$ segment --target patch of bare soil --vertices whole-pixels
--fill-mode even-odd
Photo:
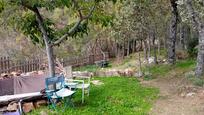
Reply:
[[[160,93],[159,97],[154,104],[152,109],[150,113],[148,114],[153,115],[204,115],[204,88],[194,86],[190,83],[184,78],[182,73],[178,73],[172,72],[166,76],[160,77],[158,78],[153,80],[147,81],[141,81],[141,84],[148,86],[155,87],[160,89]]]

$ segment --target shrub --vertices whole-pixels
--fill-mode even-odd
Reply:
[[[193,38],[189,40],[187,46],[187,51],[190,57],[195,57],[197,55],[198,51],[199,50],[195,47],[198,45],[198,38]]]

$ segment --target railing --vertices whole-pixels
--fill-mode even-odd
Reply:
[[[1,57],[0,60],[0,74],[3,73],[9,73],[15,71],[29,72],[34,71],[41,70],[45,69],[43,65],[46,65],[45,62],[48,62],[41,58],[37,59],[33,59],[26,61],[14,61],[12,60],[8,57]],[[95,61],[104,60],[104,59],[107,60],[109,58],[108,53],[105,53],[105,55],[103,54],[98,54],[86,56],[78,57],[73,57],[65,59],[61,59],[60,62],[64,65],[62,66],[66,66],[70,65],[74,67],[78,67],[81,66],[94,64]]]

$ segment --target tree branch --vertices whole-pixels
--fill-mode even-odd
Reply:
[[[80,19],[83,19],[83,16],[80,8],[79,7],[78,2],[77,4],[76,0],[73,0],[75,8],[76,8],[79,14]]]
[[[84,17],[81,12],[81,10],[78,10],[78,11],[80,15],[79,21],[65,34],[60,38],[51,45],[53,46],[58,45],[63,42],[66,38],[76,31],[76,30],[80,25],[82,22],[83,21],[88,20],[92,15],[95,9],[96,5],[96,4],[93,6],[92,7],[89,14],[88,15]]]

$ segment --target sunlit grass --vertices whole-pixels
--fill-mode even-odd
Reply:
[[[152,106],[152,102],[157,98],[158,90],[159,89],[143,87],[141,86],[136,78],[111,77],[109,78],[93,78],[99,80],[105,84],[98,86],[91,85],[91,89],[90,96],[85,98],[85,102],[83,105],[81,102],[81,95],[80,90],[74,97],[74,101],[75,107],[66,109],[66,111],[61,111],[62,109],[56,112],[54,112],[46,107],[43,107],[34,111],[30,114],[34,115],[38,115],[43,112],[50,114],[63,115],[94,115],[147,115],[150,110]]]

